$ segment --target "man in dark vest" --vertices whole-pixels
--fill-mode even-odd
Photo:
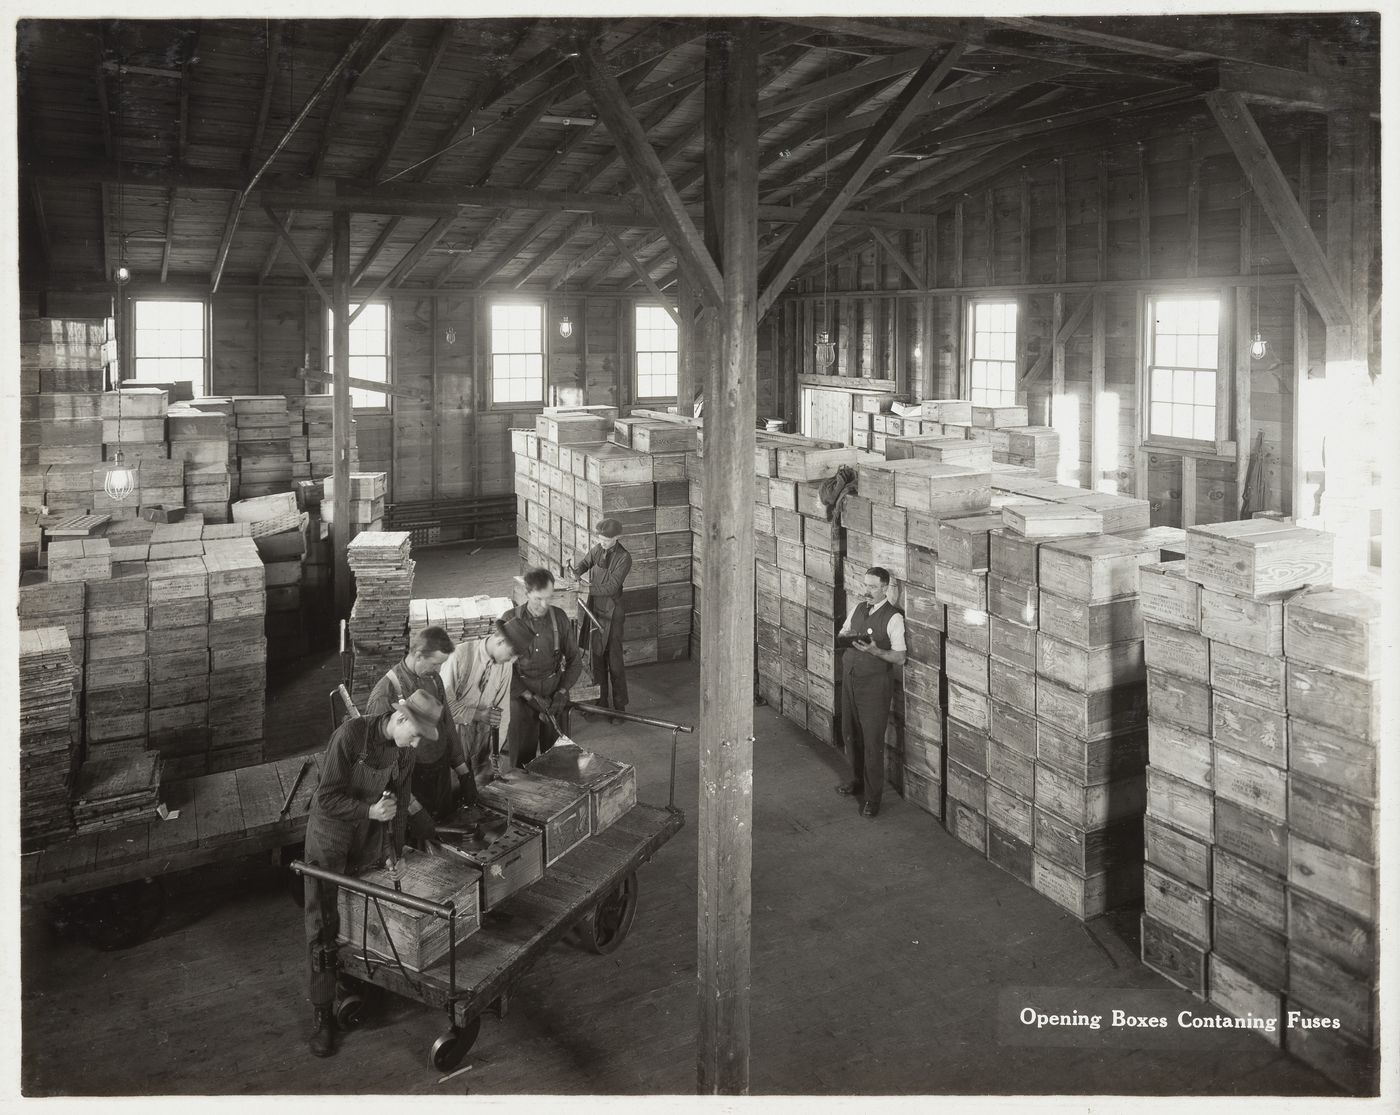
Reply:
[[[396,880],[402,877],[401,857],[408,826],[416,812],[411,788],[417,748],[425,741],[436,740],[443,707],[432,694],[418,689],[377,715],[350,717],[334,732],[324,756],[322,777],[313,795],[307,820],[304,859],[307,864],[354,877],[383,863],[391,850],[395,856],[390,872]],[[335,1052],[334,1004],[336,991],[339,924],[338,885],[305,876],[304,925],[309,961],[309,997],[314,1010],[310,1050],[320,1058]]]
[[[892,701],[894,669],[904,664],[906,648],[903,612],[888,600],[891,574],[883,567],[872,567],[864,574],[862,595],[850,613],[839,635],[852,640],[842,659],[841,730],[852,770],[852,780],[835,787],[838,793],[857,797],[861,802],[861,816],[874,819],[879,809],[885,779],[884,760],[886,730]]]
[[[624,582],[632,567],[632,556],[619,541],[623,526],[616,518],[601,519],[596,528],[598,542],[570,566],[576,577],[589,572],[588,608],[602,628],[594,627],[584,615],[581,620],[593,628],[590,648],[593,678],[600,686],[599,705],[620,711],[625,710],[628,700],[623,651],[625,611],[622,596]],[[612,723],[622,723],[614,717]]]
[[[442,709],[437,733],[421,743],[417,753],[412,783],[412,794],[426,811],[425,817],[415,814],[410,826],[410,833],[417,842],[434,837],[431,821],[444,822],[460,807],[475,804],[476,785],[466,753],[450,709],[440,670],[454,649],[445,628],[429,625],[412,636],[407,654],[374,687],[366,703],[366,716],[379,715],[391,710],[398,701],[421,689],[433,696]]]
[[[511,643],[523,649],[516,662],[511,688],[511,704],[508,740],[512,765],[523,766],[554,744],[558,734],[545,718],[545,711],[559,724],[567,709],[569,690],[582,674],[582,657],[573,625],[563,610],[552,604],[555,580],[549,569],[535,568],[523,575],[527,599],[500,618]]]

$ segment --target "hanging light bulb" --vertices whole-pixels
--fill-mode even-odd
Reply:
[[[134,470],[125,464],[120,450],[117,450],[114,459],[104,477],[104,490],[111,499],[118,502],[125,500],[133,492],[135,484]]]
[[[560,318],[558,325],[560,336],[564,338],[570,337],[573,332],[573,325],[569,316],[566,314]]]
[[[830,332],[824,329],[818,332],[817,337],[817,343],[821,345],[831,344]]]
[[[1250,348],[1251,357],[1256,360],[1264,358],[1267,353],[1267,344],[1259,331],[1254,332]]]
[[[123,284],[129,281],[131,277],[130,269],[124,264],[120,264],[115,271],[115,281],[119,284]]]

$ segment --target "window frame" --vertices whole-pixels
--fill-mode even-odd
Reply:
[[[137,378],[137,305],[144,302],[163,303],[192,303],[201,306],[202,335],[201,376],[193,385],[195,398],[210,395],[212,317],[210,299],[197,294],[182,294],[162,292],[130,294],[124,307],[124,316],[128,327],[125,332],[126,340],[122,346],[124,363],[121,369],[121,384],[173,382],[169,380],[156,380],[142,381]]]
[[[1016,325],[1013,335],[1013,354],[1009,362],[1013,365],[1013,392],[1011,401],[992,404],[984,403],[973,403],[977,405],[1011,406],[1023,404],[1024,392],[1021,384],[1024,307],[1022,298],[1015,296],[1004,296],[985,295],[963,299],[962,314],[962,344],[960,378],[962,386],[961,397],[972,401],[974,388],[973,374],[976,308],[981,305],[1011,305],[1016,307]]]
[[[536,409],[547,406],[550,395],[550,327],[549,304],[545,300],[526,298],[491,298],[485,302],[485,350],[486,364],[485,389],[488,410],[505,412]],[[495,358],[493,313],[496,306],[524,306],[536,308],[540,314],[541,378],[540,397],[535,400],[496,400]]]
[[[1143,291],[1140,299],[1141,334],[1138,340],[1139,377],[1138,392],[1139,432],[1142,446],[1217,456],[1229,456],[1234,444],[1229,437],[1235,365],[1234,336],[1234,305],[1228,288],[1204,286],[1185,288],[1158,288]],[[1213,437],[1209,439],[1189,439],[1151,433],[1152,378],[1156,315],[1155,306],[1159,300],[1191,299],[1214,299],[1219,304]]]
[[[661,310],[666,313],[666,307],[654,300],[639,300],[633,306],[631,335],[632,363],[632,395],[634,403],[643,404],[679,403],[679,368],[681,339],[679,325],[672,319],[676,327],[676,346],[675,351],[677,362],[677,394],[654,396],[641,394],[639,384],[639,355],[643,352],[661,352],[670,350],[640,350],[637,345],[638,321],[638,312],[645,308]]]
[[[367,304],[383,306],[385,313],[385,348],[386,386],[394,386],[396,373],[394,356],[393,315],[390,299],[371,299]],[[352,415],[392,415],[394,395],[387,393],[383,394],[383,403],[379,405],[360,405],[355,403],[353,392],[357,389],[351,388]],[[327,374],[333,375],[333,355],[332,350],[333,328],[333,307],[326,306],[323,317],[325,365]],[[351,307],[361,304],[352,300]]]

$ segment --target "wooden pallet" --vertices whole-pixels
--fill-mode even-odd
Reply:
[[[26,859],[23,890],[26,898],[42,901],[168,873],[297,843],[304,833],[311,796],[320,780],[322,755],[293,757],[168,784],[160,796],[169,811],[180,810],[178,819],[150,821],[63,840]],[[285,820],[279,816],[281,806],[306,758],[313,759]]]

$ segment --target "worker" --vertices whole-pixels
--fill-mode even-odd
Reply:
[[[533,568],[524,575],[526,600],[500,617],[513,641],[527,648],[516,661],[512,689],[508,740],[512,765],[523,766],[554,743],[567,708],[569,691],[582,672],[582,657],[573,625],[563,610],[552,604],[555,580],[549,569]]]
[[[390,872],[396,882],[403,878],[402,851],[411,814],[416,814],[410,786],[419,742],[437,740],[442,707],[436,697],[421,688],[380,714],[350,717],[333,733],[325,754],[321,779],[310,803],[305,836],[304,862],[343,875],[358,875],[382,864],[392,850]],[[308,876],[304,878],[304,923],[309,962],[309,997],[314,1011],[310,1050],[317,1057],[330,1056],[335,1050],[334,1003],[337,983],[338,885]]]
[[[432,821],[444,822],[461,807],[475,804],[476,785],[448,703],[440,672],[454,646],[441,626],[430,626],[420,630],[411,638],[407,655],[386,673],[371,691],[365,710],[367,715],[378,715],[389,710],[397,700],[421,688],[432,694],[442,707],[438,733],[419,748],[414,771],[412,789],[414,797],[423,805]],[[433,835],[429,828],[416,825],[410,834],[420,843]]]
[[[852,780],[835,787],[839,794],[856,796],[861,803],[860,815],[872,819],[878,814],[885,779],[884,764],[885,738],[893,692],[893,670],[905,662],[906,648],[903,612],[891,602],[891,575],[887,569],[877,566],[869,568],[862,578],[862,594],[848,616],[838,636],[838,641],[851,640],[843,655],[841,697],[841,732],[852,770]]]
[[[510,724],[510,694],[514,662],[527,647],[515,645],[502,623],[498,621],[486,636],[460,642],[441,668],[441,677],[450,709],[470,767],[478,786],[489,781],[493,774],[493,759],[497,759],[508,736]]]
[[[589,572],[588,610],[596,620],[594,625],[586,614],[580,618],[592,631],[590,646],[593,679],[600,687],[599,705],[624,712],[628,701],[623,648],[625,613],[622,586],[632,567],[632,555],[619,541],[623,526],[616,518],[608,517],[598,522],[596,529],[597,542],[570,566],[575,577]],[[618,725],[622,721],[613,716],[611,722]]]

